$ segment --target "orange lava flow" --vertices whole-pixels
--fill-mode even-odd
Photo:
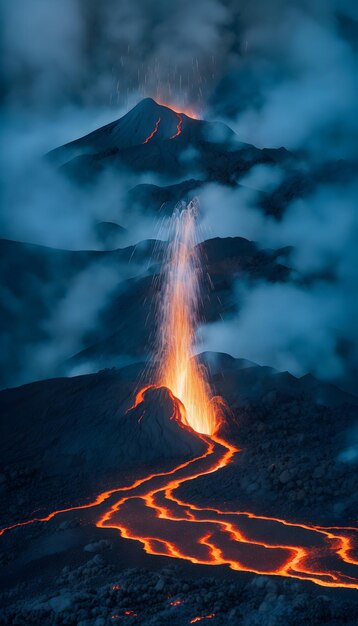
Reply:
[[[169,245],[164,267],[163,286],[161,292],[161,299],[158,315],[160,322],[157,353],[154,360],[158,365],[156,377],[159,384],[170,389],[173,395],[181,401],[185,408],[187,423],[197,432],[210,435],[216,431],[220,420],[217,399],[211,397],[205,370],[192,356],[198,317],[198,306],[202,265],[198,250],[195,225],[197,206],[192,201],[185,210],[177,210],[172,219]]]
[[[207,453],[195,459],[185,467],[178,465],[178,471],[158,487],[156,480],[152,480],[151,489],[147,483],[144,492],[125,496],[116,502],[101,516],[96,525],[101,528],[119,529],[122,537],[140,542],[147,553],[186,560],[193,563],[213,566],[226,565],[235,570],[307,580],[326,587],[342,587],[358,589],[358,577],[354,575],[358,560],[354,555],[357,529],[340,528],[335,531],[318,526],[290,522],[278,518],[256,515],[250,512],[201,507],[184,499],[180,494],[180,489],[188,482],[218,471],[232,462],[235,454],[240,451],[217,435],[210,437],[200,435],[207,447]]]
[[[144,140],[143,144],[145,144],[149,142],[157,132],[158,130],[159,125],[161,120],[160,116],[156,122],[155,127],[148,137]]]
[[[166,472],[154,473],[139,479],[128,486],[120,487],[99,494],[92,502],[55,511],[44,517],[25,521],[2,529],[0,533],[36,522],[48,521],[58,514],[95,507],[111,498],[112,502],[97,519],[96,526],[103,529],[113,528],[119,531],[122,537],[140,542],[148,554],[165,556],[211,566],[226,565],[233,570],[303,579],[325,587],[358,588],[357,568],[358,560],[354,553],[357,543],[358,528],[344,527],[335,529],[291,522],[279,518],[259,515],[244,511],[231,511],[224,508],[201,507],[180,495],[181,489],[190,482],[217,471],[231,463],[238,449],[216,435],[210,437],[199,435],[207,448],[203,454],[178,465]],[[114,497],[120,492],[124,492],[120,499]]]
[[[177,113],[178,121],[176,133],[170,137],[170,139],[174,139],[181,134],[182,131],[183,119],[181,114]]]
[[[205,369],[198,365],[192,354],[196,325],[198,321],[198,303],[201,264],[198,258],[195,237],[196,207],[192,202],[185,211],[177,212],[173,219],[172,234],[165,263],[161,305],[157,311],[161,321],[157,355],[156,382],[139,390],[128,412],[133,412],[133,419],[144,419],[146,408],[146,395],[151,389],[166,386],[172,405],[171,419],[177,422],[178,428],[189,430],[202,449],[202,453],[175,465],[170,470],[151,474],[138,479],[129,485],[116,488],[101,493],[91,502],[54,511],[45,516],[17,523],[2,529],[0,533],[36,522],[47,522],[57,515],[104,505],[98,513],[95,524],[98,528],[117,530],[123,538],[139,542],[147,554],[164,556],[209,566],[226,566],[236,571],[278,576],[308,581],[324,587],[358,589],[357,527],[330,527],[294,522],[241,510],[231,509],[226,505],[201,505],[185,493],[195,480],[199,490],[207,489],[209,476],[222,470],[232,464],[240,450],[224,438],[220,432],[223,420],[221,399],[213,397],[207,379]],[[212,618],[214,614],[194,617],[190,623]]]

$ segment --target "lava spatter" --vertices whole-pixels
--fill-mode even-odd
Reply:
[[[173,395],[181,401],[185,410],[187,423],[197,432],[210,435],[216,431],[221,420],[219,404],[210,389],[205,369],[193,356],[195,336],[200,317],[199,312],[200,292],[203,266],[199,251],[196,224],[198,205],[193,200],[184,210],[179,207],[171,219],[168,250],[164,265],[160,304],[157,313],[160,322],[157,340],[157,349],[154,360],[158,365],[154,375],[159,384],[170,389]]]

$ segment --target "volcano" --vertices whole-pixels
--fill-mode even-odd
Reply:
[[[184,113],[178,113],[167,107],[159,104],[147,97],[121,118],[83,137],[62,146],[50,152],[47,157],[54,163],[63,167],[64,171],[77,180],[89,182],[109,168],[116,170],[124,168],[139,171],[151,171],[177,177],[184,176],[193,171],[197,171],[201,179],[215,180],[225,183],[231,183],[258,164],[291,164],[293,155],[281,148],[276,150],[265,149],[261,150],[251,145],[243,143],[228,126],[220,122],[210,122],[192,118]]]
[[[32,449],[31,456],[45,450],[41,461],[50,474],[72,475],[73,465],[90,475],[93,466],[114,473],[117,484],[119,468],[144,465],[144,474],[125,484],[108,487],[86,501],[62,506],[24,520],[12,521],[0,529],[0,536],[37,523],[46,524],[60,515],[86,511],[96,516],[95,526],[103,531],[116,530],[125,539],[141,543],[146,554],[177,559],[204,566],[226,566],[235,571],[298,579],[326,587],[358,589],[355,568],[358,564],[355,554],[356,528],[352,526],[327,526],[323,524],[293,521],[274,515],[258,513],[230,504],[203,503],[201,497],[192,499],[187,495],[192,483],[230,468],[242,450],[234,443],[236,426],[234,415],[225,399],[215,391],[203,358],[199,360],[194,353],[195,338],[198,325],[203,265],[197,240],[198,203],[192,202],[187,206],[179,205],[172,217],[167,249],[162,268],[162,303],[155,313],[158,319],[155,341],[156,349],[151,365],[144,370],[133,400],[129,405],[122,400],[120,428],[115,414],[108,419],[98,428],[99,413],[103,413],[104,389],[94,396],[102,408],[93,411],[93,387],[85,396],[85,430],[82,434],[80,414],[77,406],[70,422],[61,402],[56,402],[52,429],[51,451],[48,458],[47,433],[40,418],[38,432],[32,423],[18,421],[23,437],[27,430],[26,449]],[[12,429],[3,438],[7,443],[2,457],[13,461],[18,455]],[[169,469],[149,470],[148,464],[169,458],[174,463]],[[280,483],[290,482],[291,472],[287,467],[279,476]],[[17,405],[21,407],[21,395],[15,394]],[[243,371],[251,369],[250,364],[243,364]],[[9,397],[12,393],[5,395],[5,407]],[[125,397],[125,385],[120,395]],[[116,464],[116,454],[122,455]],[[332,401],[332,395],[327,394],[328,401]],[[233,397],[232,390],[225,395]],[[104,452],[105,464],[100,458]]]
[[[155,102],[152,98],[145,98],[124,116],[84,136],[52,150],[47,156],[48,160],[74,181],[91,185],[107,172],[117,172],[156,173],[164,178],[164,185],[138,185],[128,193],[127,204],[129,211],[135,202],[143,211],[151,207],[156,212],[164,203],[170,215],[177,201],[189,201],[205,182],[214,182],[231,187],[240,186],[242,179],[257,165],[278,166],[283,174],[281,182],[272,190],[263,190],[259,195],[257,205],[264,213],[280,218],[292,200],[310,195],[323,183],[335,181],[342,185],[352,174],[352,166],[344,161],[328,160],[316,167],[308,169],[302,154],[296,154],[284,148],[260,148],[241,141],[239,136],[225,123],[198,119]]]
[[[98,626],[118,620],[133,624],[172,623],[176,626],[204,621],[231,626],[240,606],[240,623],[255,601],[253,624],[264,615],[270,624],[274,603],[279,604],[279,616],[287,623],[295,611],[309,623],[311,606],[321,607],[319,616],[329,614],[321,589],[337,598],[337,612],[354,612],[351,596],[358,589],[356,508],[357,476],[346,463],[351,451],[346,440],[357,411],[357,398],[309,375],[301,378],[225,354],[197,353],[198,325],[238,315],[242,303],[236,295],[237,284],[298,283],[303,279],[290,269],[291,247],[269,250],[241,237],[202,239],[198,234],[201,206],[194,196],[209,181],[233,188],[242,185],[241,179],[257,165],[279,164],[285,181],[302,179],[297,157],[284,149],[262,149],[243,143],[226,124],[198,120],[147,98],[121,118],[47,154],[47,165],[90,195],[109,173],[131,177],[154,172],[164,185],[146,183],[131,188],[123,201],[126,210],[146,206],[146,218],[156,220],[158,214],[169,218],[167,241],[146,240],[118,249],[106,249],[127,235],[126,227],[104,219],[95,225],[105,249],[72,251],[3,240],[4,260],[0,266],[7,297],[4,317],[20,349],[4,350],[5,382],[14,386],[0,392],[3,420],[0,441],[1,538],[7,570],[1,578],[5,608],[0,624],[32,623]],[[23,364],[29,352],[40,369],[32,383]],[[21,323],[23,299],[28,305],[25,328]],[[265,195],[262,205],[269,206],[273,196]]]
[[[230,128],[221,123],[211,123],[191,118],[184,113],[178,113],[166,106],[158,104],[151,98],[146,98],[138,103],[135,107],[121,118],[83,137],[56,149],[49,153],[51,157],[57,161],[66,161],[79,155],[109,153],[113,151],[121,151],[131,147],[145,145],[151,142],[151,146],[156,143],[178,138],[180,136],[182,140],[186,141],[212,134],[213,137],[217,136],[223,139],[228,139],[234,135]]]
[[[183,428],[173,416],[176,410],[175,402],[164,389],[151,390],[146,393],[141,407],[130,409],[130,398],[128,394],[128,379],[132,383],[141,371],[134,367],[122,370],[120,375],[63,379],[55,379],[51,381],[22,387],[20,394],[14,390],[5,391],[2,397],[2,440],[4,444],[2,456],[4,462],[21,462],[22,454],[18,444],[18,433],[13,431],[11,424],[14,402],[17,406],[17,423],[28,454],[37,459],[37,470],[53,476],[60,474],[71,476],[74,466],[78,476],[90,478],[94,464],[98,473],[102,476],[110,471],[121,471],[141,465],[152,465],[166,459],[191,457],[200,454],[204,449],[202,440],[192,431]],[[72,410],[66,400],[70,396],[75,398]],[[53,434],[49,452],[48,429]],[[30,396],[31,413],[35,419],[28,420]],[[64,402],[59,399],[62,395]]]

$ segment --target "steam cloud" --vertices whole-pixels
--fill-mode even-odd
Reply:
[[[257,240],[263,248],[293,246],[289,264],[293,269],[291,284],[259,284],[250,287],[238,280],[236,290],[239,313],[235,318],[207,326],[201,330],[205,349],[222,351],[299,375],[310,372],[321,378],[336,382],[354,393],[358,364],[358,338],[355,319],[358,313],[358,301],[355,287],[358,277],[357,239],[358,225],[356,209],[357,185],[345,186],[328,185],[319,187],[315,193],[305,199],[292,202],[281,221],[263,215],[255,205],[256,192],[251,189],[228,190],[212,185],[202,191],[202,200],[208,209],[204,222],[206,232],[212,232],[216,224],[221,223],[220,236],[238,235]]]

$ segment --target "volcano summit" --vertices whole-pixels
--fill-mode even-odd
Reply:
[[[88,180],[110,167],[116,169],[124,167],[140,171],[153,171],[167,175],[183,176],[194,170],[200,174],[200,178],[231,183],[255,165],[261,163],[291,163],[292,155],[283,149],[274,150],[262,149],[240,142],[234,132],[226,125],[220,122],[210,122],[192,118],[183,113],[178,113],[166,106],[157,104],[154,100],[147,98],[138,103],[134,108],[121,118],[83,137],[58,148],[49,153],[49,157],[53,162],[63,165],[67,171],[76,177]]]

